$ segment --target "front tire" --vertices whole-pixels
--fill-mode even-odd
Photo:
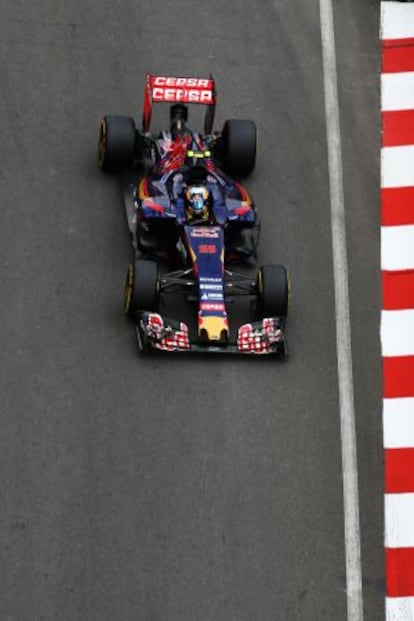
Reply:
[[[159,286],[159,268],[157,262],[143,259],[135,259],[135,261],[128,266],[126,277],[124,292],[124,310],[126,315],[131,318],[135,319],[139,311],[157,311],[159,308],[160,295]]]
[[[101,169],[107,173],[118,173],[132,166],[136,155],[136,137],[137,135],[134,121],[132,118],[124,116],[106,116],[101,120],[99,132],[98,157],[98,163]]]
[[[257,278],[257,289],[258,293],[257,306],[258,314],[260,318],[271,317],[286,317],[288,312],[289,300],[289,281],[286,268],[282,265],[264,265],[259,270]]]

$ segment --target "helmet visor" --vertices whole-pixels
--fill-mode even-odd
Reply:
[[[194,212],[196,213],[200,213],[203,211],[204,207],[204,200],[202,196],[198,194],[195,194],[191,199],[191,204]]]

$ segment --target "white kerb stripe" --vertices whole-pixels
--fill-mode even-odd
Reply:
[[[402,226],[381,227],[381,266],[383,270],[405,270],[414,269],[414,225],[406,225]]]
[[[387,147],[382,148],[381,153],[381,187],[385,188],[414,186],[414,144],[409,146]]]
[[[414,110],[414,72],[404,72],[400,73],[394,73],[382,74],[381,78],[382,86],[381,94],[382,108],[383,111]]]
[[[391,494],[385,494],[385,546],[391,548],[414,547],[414,493],[395,493]]]
[[[382,311],[381,320],[381,330],[382,352],[383,356],[399,356],[414,355],[414,310],[410,309],[406,310],[400,310]]]
[[[400,597],[392,598],[386,597],[386,621],[414,621],[414,597]]]
[[[395,398],[391,399],[384,399],[383,404],[383,424],[384,448],[410,448],[414,447],[414,398]]]
[[[383,1],[381,4],[381,38],[386,39],[414,38],[414,5],[412,4],[397,2]]]

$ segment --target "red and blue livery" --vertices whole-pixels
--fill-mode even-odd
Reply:
[[[148,74],[146,82],[141,130],[137,130],[133,119],[125,116],[106,116],[101,120],[99,136],[99,165],[104,172],[118,174],[122,184],[129,229],[132,237],[134,257],[127,271],[124,296],[125,314],[135,321],[138,344],[141,351],[190,352],[286,355],[285,325],[289,298],[289,282],[286,268],[282,265],[262,265],[253,278],[248,271],[233,271],[233,264],[250,265],[255,255],[260,229],[255,203],[239,180],[253,172],[256,155],[256,126],[251,120],[227,120],[221,131],[213,131],[216,96],[215,79],[156,76]],[[168,298],[174,294],[184,295],[197,315],[184,322],[168,317]],[[155,136],[150,133],[153,102],[170,102],[170,127]],[[240,296],[249,296],[252,316],[246,324],[229,320],[230,303]],[[188,104],[207,105],[203,133],[192,131],[188,125]]]

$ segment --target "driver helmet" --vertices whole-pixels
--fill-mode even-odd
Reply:
[[[209,215],[209,193],[205,185],[194,185],[187,188],[185,193],[186,201],[186,208],[187,214],[190,219],[208,219]]]

